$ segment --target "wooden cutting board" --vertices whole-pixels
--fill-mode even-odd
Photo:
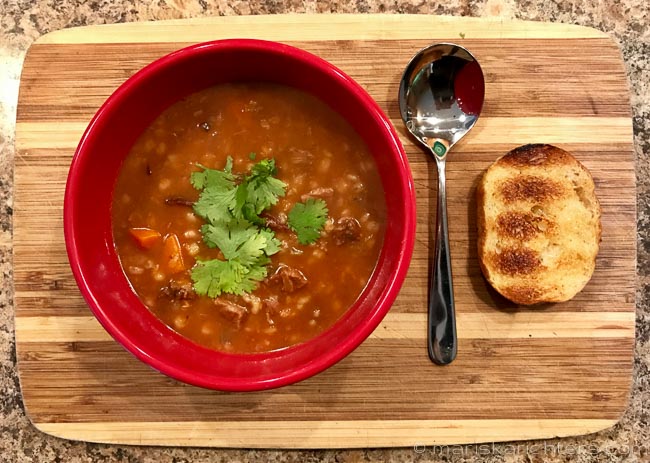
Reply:
[[[217,18],[77,28],[48,34],[31,46],[24,64],[18,108],[15,176],[14,257],[17,355],[24,402],[33,424],[44,432],[71,439],[132,444],[302,448],[404,446],[480,442],[551,437],[593,432],[614,425],[627,405],[632,369],[635,312],[635,176],[628,88],[620,53],[613,40],[596,30],[568,25],[481,19],[375,15],[287,16]],[[68,166],[82,131],[104,99],[139,68],[172,51],[192,43],[228,37],[254,37],[285,42],[308,50],[334,63],[361,83],[386,111],[401,134],[415,178],[418,213],[417,242],[411,268],[401,293],[384,322],[359,349],[331,369],[301,383],[269,392],[225,394],[177,383],[140,363],[109,337],[92,316],[79,293],[68,266],[62,229],[62,204]],[[534,142],[553,143],[571,151],[592,171],[603,210],[603,238],[595,275],[584,291],[570,302],[531,309],[507,303],[486,286],[477,264],[474,191],[479,176],[490,163],[514,146]],[[471,49],[482,65],[487,79],[484,112],[471,134],[456,147],[448,163],[448,207],[458,318],[459,356],[451,366],[437,367],[428,360],[425,344],[427,266],[436,183],[434,170],[426,155],[406,135],[399,118],[396,96],[401,70],[417,49],[436,41],[455,41]]]

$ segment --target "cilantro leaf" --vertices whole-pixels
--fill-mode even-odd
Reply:
[[[268,259],[265,259],[260,262],[260,264],[250,268],[246,274],[243,277],[240,285],[242,292],[251,292],[255,290],[258,282],[262,281],[267,275],[267,266],[269,262]]]
[[[274,232],[267,228],[262,228],[259,233],[266,238],[267,243],[264,252],[266,256],[270,256],[280,251],[281,247],[281,243],[275,236]]]
[[[277,172],[274,159],[265,159],[252,166],[251,173],[245,180],[247,192],[246,202],[253,205],[255,213],[259,214],[267,208],[277,203],[280,196],[285,196],[286,184],[282,181],[272,176]]]
[[[206,168],[202,171],[192,173],[190,180],[193,186],[198,190],[202,190],[197,201],[194,205],[194,211],[200,216],[210,222],[223,222],[230,219],[230,211],[235,207],[237,187],[235,183],[235,177],[232,173],[232,158],[228,157],[223,171]]]
[[[266,264],[269,263],[264,260],[254,267],[248,268],[237,260],[222,260],[214,259],[205,261],[198,261],[192,270],[191,275],[194,285],[194,289],[197,294],[215,298],[219,296],[223,293],[228,293],[241,295],[245,292],[252,292],[256,287],[257,283],[265,278],[267,274]]]
[[[194,285],[195,292],[200,295],[206,295],[212,298],[218,297],[223,292],[241,294],[240,285],[244,278],[246,271],[245,267],[237,261],[225,261],[215,259],[206,261],[198,261],[192,270],[191,275]]]
[[[252,236],[257,233],[257,229],[248,222],[244,220],[236,220],[232,219],[226,222],[215,224],[210,223],[203,226],[201,230],[203,235],[204,240],[209,247],[217,247],[223,252],[225,259],[232,259],[238,256],[237,250],[240,246]]]
[[[265,259],[264,249],[266,248],[267,242],[266,237],[263,236],[257,231],[245,241],[241,245],[237,250],[237,258],[241,263],[249,268],[259,265],[260,261]]]
[[[232,188],[235,183],[235,178],[232,172],[232,166],[233,162],[231,157],[227,157],[226,165],[222,171],[201,166],[204,170],[199,172],[192,172],[190,179],[191,183],[195,189],[202,190],[209,186],[212,188],[225,189]]]
[[[248,201],[249,189],[249,184],[246,182],[242,182],[237,188],[235,199],[235,203],[233,211],[232,211],[235,218],[241,219],[245,219],[252,223],[260,226],[264,224],[264,222],[256,211],[255,205]]]
[[[244,219],[240,219],[217,225],[207,224],[202,227],[202,231],[206,244],[210,247],[217,247],[223,252],[225,259],[236,259],[245,266],[251,267],[259,263],[261,256],[269,256],[279,251],[279,242],[275,237],[272,231],[265,229],[260,229]]]
[[[267,266],[270,262],[269,256],[279,252],[281,244],[272,230],[264,227],[264,222],[258,215],[278,201],[279,197],[285,194],[286,184],[273,176],[276,172],[275,160],[263,160],[254,165],[247,176],[238,176],[232,173],[232,159],[229,157],[223,170],[203,168],[203,171],[193,173],[191,179],[192,186],[201,191],[197,201],[194,205],[194,211],[208,222],[201,227],[204,242],[211,248],[219,248],[225,259],[198,260],[191,275],[196,293],[214,298],[223,293],[241,294],[253,291],[259,281],[263,280],[267,274]]]
[[[236,187],[226,189],[209,187],[203,190],[194,206],[194,211],[201,217],[212,223],[227,222],[231,217],[230,209],[234,208],[235,202]]]
[[[304,203],[296,203],[288,215],[288,225],[296,234],[301,244],[311,244],[320,237],[320,233],[327,219],[328,211],[326,202],[321,199],[314,199],[310,198]]]
[[[264,177],[274,176],[277,172],[277,170],[274,159],[263,159],[256,164],[251,167],[251,176]]]
[[[235,197],[235,204],[233,210],[233,215],[237,218],[242,218],[243,214],[242,212],[245,206],[246,206],[246,202],[248,194],[248,189],[247,184],[244,182],[237,186]]]

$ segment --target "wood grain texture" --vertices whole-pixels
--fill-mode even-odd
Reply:
[[[509,440],[514,432],[523,439],[535,439],[541,434],[561,437],[599,430],[612,425],[612,421],[595,419],[576,422],[550,419],[478,420],[387,420],[360,421],[322,421],[316,426],[310,421],[288,423],[276,421],[271,428],[268,422],[188,422],[176,423],[164,422],[94,423],[76,423],[42,424],[39,429],[56,436],[85,435],[88,440],[118,443],[128,442],[140,445],[160,445],[160,434],[167,436],[166,443],[173,446],[231,447],[234,441],[239,448],[261,448],[276,447],[278,442],[286,442],[288,436],[300,441],[303,448],[321,448],[324,442],[339,442],[348,447],[366,447],[368,442],[382,442],[384,446],[403,446],[405,442],[413,442],[417,445],[442,445],[469,443],[467,429],[473,429],[471,442],[495,442]],[[232,435],[238,436],[235,442]]]
[[[65,438],[130,444],[250,447],[360,447],[430,445],[538,438],[593,432],[614,424],[627,404],[634,348],[635,187],[632,133],[627,83],[618,48],[606,35],[592,29],[565,25],[462,18],[375,15],[305,16],[290,15],[204,19],[77,28],[45,35],[29,49],[22,76],[17,120],[14,215],[14,274],[18,365],[25,405],[32,422],[41,430]],[[77,143],[90,118],[109,94],[142,66],[172,51],[195,42],[235,36],[274,39],[304,48],[334,63],[362,84],[379,103],[398,129],[413,171],[418,211],[416,247],[405,285],[387,318],[362,346],[334,367],[301,383],[271,391],[239,395],[205,390],[175,382],[139,362],[111,339],[91,315],[76,286],[69,269],[62,230],[62,207],[67,171]],[[567,303],[524,310],[502,299],[483,280],[477,263],[474,189],[482,172],[496,158],[517,145],[534,142],[554,143],[570,151],[592,171],[603,210],[603,239],[594,276],[583,292]],[[409,140],[399,118],[396,96],[401,69],[418,49],[435,41],[459,41],[477,56],[486,74],[486,100],[482,116],[470,135],[455,147],[447,167],[449,220],[460,342],[458,361],[444,368],[430,364],[425,350],[426,288],[436,188],[435,170],[424,153]]]

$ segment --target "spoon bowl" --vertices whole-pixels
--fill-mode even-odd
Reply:
[[[447,221],[445,168],[448,151],[475,125],[482,108],[485,94],[483,72],[478,62],[471,53],[461,46],[449,43],[440,43],[421,49],[409,62],[401,79],[399,91],[399,103],[401,116],[407,128],[417,141],[423,145],[435,160],[438,173],[438,188],[435,250],[433,266],[431,271],[428,307],[428,353],[433,362],[443,365],[448,364],[456,358],[457,344],[452,276]]]

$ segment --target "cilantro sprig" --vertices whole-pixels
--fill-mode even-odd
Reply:
[[[320,237],[320,233],[327,219],[328,213],[327,205],[324,200],[311,198],[303,203],[296,203],[288,215],[288,225],[296,234],[298,239],[301,244],[310,244],[316,241]]]
[[[279,251],[280,243],[270,229],[264,227],[264,222],[259,216],[264,210],[277,203],[278,199],[285,194],[286,184],[273,176],[276,172],[275,161],[271,159],[263,160],[254,165],[248,175],[238,176],[232,173],[232,159],[229,157],[223,170],[216,170],[200,166],[204,170],[191,174],[191,183],[200,193],[199,198],[194,205],[194,211],[207,222],[201,229],[204,241],[208,247],[219,248],[225,259],[199,260],[191,272],[195,293],[215,298],[223,293],[242,294],[254,290],[257,283],[266,277],[269,257]]]
[[[224,259],[198,260],[191,272],[195,293],[215,298],[223,293],[240,294],[253,291],[258,283],[267,276],[267,268],[271,256],[279,252],[281,244],[260,216],[264,211],[277,203],[280,197],[285,195],[287,184],[275,177],[277,171],[274,159],[264,159],[253,165],[246,175],[238,175],[232,172],[233,162],[229,156],[222,170],[212,169],[199,165],[202,170],[192,174],[190,182],[200,193],[193,210],[206,221],[201,230],[204,241],[209,248],[219,248]],[[299,242],[304,245],[311,244],[318,239],[328,216],[327,203],[321,199],[309,199],[303,203],[296,203],[288,214],[287,221],[289,228],[295,232]],[[248,157],[253,161],[255,157],[252,152]]]

